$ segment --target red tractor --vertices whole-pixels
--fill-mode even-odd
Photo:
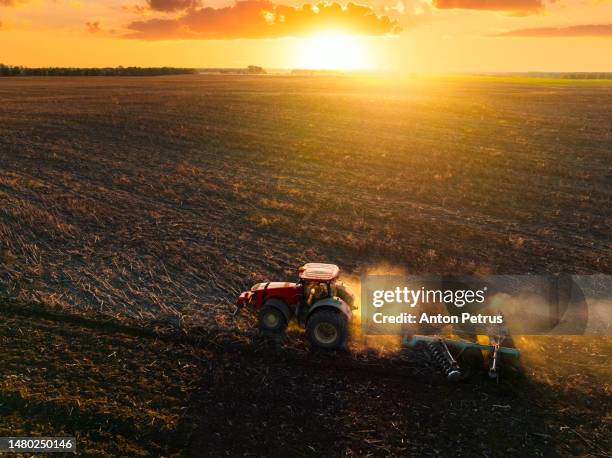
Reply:
[[[334,264],[308,263],[298,269],[298,282],[268,282],[255,284],[249,291],[242,292],[236,304],[239,308],[249,306],[258,312],[259,328],[266,333],[281,333],[285,331],[290,321],[294,318],[300,326],[305,327],[307,336],[313,345],[329,349],[341,348],[345,343],[348,333],[348,323],[352,317],[354,298],[343,283],[338,280],[340,269]]]

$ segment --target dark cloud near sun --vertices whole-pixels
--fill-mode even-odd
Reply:
[[[156,18],[132,22],[128,27],[131,31],[126,37],[131,38],[150,40],[177,39],[228,39],[251,38],[272,38],[294,36],[302,36],[320,31],[332,30],[364,35],[379,35],[398,34],[401,30],[398,22],[384,15],[377,15],[370,7],[351,3],[343,7],[337,3],[305,4],[299,7],[276,4],[268,0],[238,1],[235,5],[221,8],[192,8],[187,10],[177,18],[169,19]]]
[[[460,9],[483,10],[497,11],[522,12],[535,12],[544,9],[544,0],[433,0],[433,6],[439,9]]]
[[[101,31],[100,22],[98,21],[94,21],[90,22],[86,22],[85,24],[88,31],[88,32],[93,33],[98,33]]]
[[[576,25],[564,27],[544,27],[520,29],[494,35],[494,36],[517,37],[612,37],[612,24],[588,24],[584,25]]]
[[[16,6],[17,4],[24,3],[24,0],[0,0],[0,7],[4,6],[8,6],[8,7],[12,6]]]
[[[195,8],[201,6],[201,0],[148,0],[147,2],[150,9],[152,10],[169,12],[183,10],[191,8]]]

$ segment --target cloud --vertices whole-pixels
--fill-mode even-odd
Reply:
[[[563,27],[550,27],[530,28],[515,30],[494,35],[500,37],[559,37],[612,37],[612,24],[588,24],[586,25],[578,25]]]
[[[275,4],[268,0],[238,1],[235,5],[216,9],[210,7],[189,9],[177,18],[171,19],[153,19],[133,22],[127,26],[131,31],[126,37],[150,40],[177,39],[227,39],[250,38],[271,38],[293,36],[301,36],[321,31],[332,30],[364,35],[377,35],[398,34],[401,30],[397,21],[383,15],[379,16],[370,7],[350,3],[343,7],[337,3],[320,3],[313,5],[307,4],[297,7]]]
[[[99,33],[101,30],[99,21],[94,21],[96,22],[86,22],[85,26],[86,25],[88,32],[93,33]]]
[[[135,4],[129,4],[127,5],[122,5],[121,8],[124,12],[137,14],[142,15],[146,15],[151,11],[149,6],[147,5]]]
[[[0,7],[5,6],[15,6],[20,3],[22,3],[25,1],[23,0],[0,0]]]
[[[195,8],[201,6],[201,2],[198,0],[148,0],[147,2],[150,9],[158,11],[173,11],[184,10],[190,8]]]
[[[542,10],[544,7],[543,0],[433,0],[433,6],[439,9],[465,9],[480,10],[503,11],[509,11],[534,12]]]

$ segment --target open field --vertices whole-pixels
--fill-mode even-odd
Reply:
[[[211,75],[151,78],[8,78],[0,81],[0,294],[4,318],[0,333],[4,355],[0,432],[67,433],[75,430],[91,454],[244,454],[349,455],[455,452],[461,454],[598,455],[610,455],[610,340],[525,340],[527,377],[497,386],[477,380],[451,387],[439,381],[424,361],[359,349],[334,356],[309,353],[298,332],[282,343],[268,342],[251,333],[249,317],[233,319],[231,304],[241,289],[263,279],[292,279],[300,262],[318,260],[339,263],[351,276],[370,270],[400,269],[410,273],[612,273],[612,85],[586,82],[535,84],[523,80],[470,78],[423,80],[222,76]],[[99,321],[112,316],[110,326]]]
[[[458,80],[398,84],[342,78],[263,78],[207,76],[152,79],[11,79],[0,84],[0,175],[2,262],[9,270],[1,278],[10,295],[51,305],[84,307],[132,314],[142,311],[170,313],[201,302],[233,301],[237,290],[261,278],[292,276],[297,265],[304,260],[325,259],[337,262],[350,272],[380,263],[397,265],[410,272],[513,273],[570,271],[583,273],[612,271],[610,246],[612,126],[612,85],[531,85]]]
[[[310,353],[299,334],[292,332],[281,347],[252,333],[187,335],[146,329],[128,323],[49,313],[37,307],[0,305],[3,320],[0,329],[0,343],[3,349],[0,418],[0,434],[76,435],[79,451],[89,456],[321,456],[436,455],[471,456],[608,456],[611,445],[609,363],[612,346],[609,339],[602,342],[584,338],[531,338],[526,344],[526,378],[504,378],[499,386],[479,376],[459,385],[448,385],[420,355],[339,353]]]
[[[610,456],[610,395],[608,362],[612,347],[609,340],[600,342],[584,338],[528,339],[527,378],[502,380],[500,386],[478,377],[458,385],[446,384],[420,356],[311,353],[298,334],[291,332],[282,347],[253,333],[185,335],[144,329],[130,324],[50,313],[38,308],[0,305],[3,316],[0,335],[3,350],[0,434],[76,434],[80,452],[92,456],[124,455],[135,456],[279,456],[287,454],[299,456],[453,455],[536,456]]]

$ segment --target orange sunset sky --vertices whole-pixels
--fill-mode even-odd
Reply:
[[[289,0],[99,0],[0,0],[0,62],[13,65],[38,66],[130,66],[242,67],[251,64],[272,68],[326,68],[377,70],[405,72],[504,71],[612,71],[612,0],[364,0],[312,3]]]

